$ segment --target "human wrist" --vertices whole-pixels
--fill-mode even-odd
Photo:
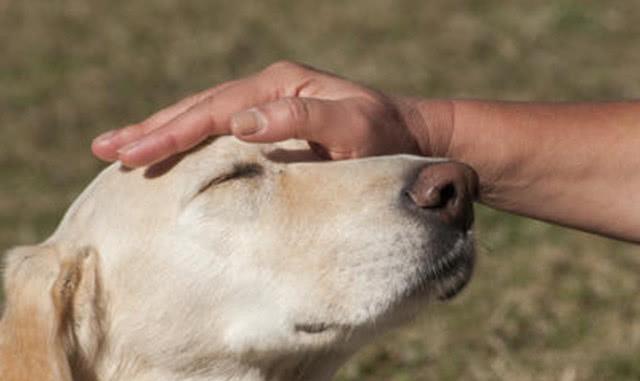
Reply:
[[[423,138],[421,148],[426,156],[443,157],[470,165],[475,169],[479,177],[479,200],[501,197],[495,193],[500,180],[511,176],[509,172],[514,167],[523,168],[518,165],[527,155],[527,147],[522,144],[523,140],[528,140],[519,135],[523,132],[509,128],[508,116],[499,102],[494,102],[467,100],[418,100],[417,105],[423,120],[422,133],[417,134]]]
[[[403,97],[398,100],[399,107],[408,131],[415,140],[421,155],[437,157],[449,157],[450,149],[454,126],[454,105],[452,100],[431,100],[409,97]]]

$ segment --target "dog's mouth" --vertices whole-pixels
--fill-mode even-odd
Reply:
[[[475,257],[472,243],[461,240],[454,248],[445,254],[431,260],[427,267],[425,279],[435,291],[435,296],[442,301],[448,300],[459,294],[466,286],[470,281],[473,271],[475,261]]]
[[[461,292],[466,286],[469,282],[470,278],[470,275],[463,275],[463,273],[458,273],[460,274],[444,280],[440,280],[440,283],[437,287],[437,298],[442,301],[446,301],[453,298]]]
[[[317,334],[322,333],[337,327],[335,324],[333,324],[322,322],[317,323],[299,323],[294,325],[294,330],[299,333],[312,334]]]

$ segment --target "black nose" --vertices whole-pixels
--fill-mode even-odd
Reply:
[[[413,184],[408,188],[407,193],[415,205],[422,209],[435,212],[444,223],[465,231],[469,229],[473,223],[473,200],[477,197],[478,177],[474,170],[463,164],[455,162],[444,162],[431,164],[421,168]]]

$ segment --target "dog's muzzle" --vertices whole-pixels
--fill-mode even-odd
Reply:
[[[477,198],[478,186],[478,176],[471,167],[457,162],[441,162],[429,164],[419,169],[413,180],[405,189],[405,205],[411,210],[413,214],[428,221],[435,222],[437,226],[439,241],[435,249],[429,256],[426,268],[425,280],[435,285],[438,298],[442,300],[448,299],[454,296],[463,289],[470,279],[474,265],[474,252],[473,243],[470,233],[474,221],[473,202]]]

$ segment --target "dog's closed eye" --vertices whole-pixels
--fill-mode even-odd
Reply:
[[[221,174],[215,177],[201,186],[196,195],[206,191],[212,187],[228,181],[239,179],[257,177],[264,173],[264,169],[261,165],[254,163],[237,163],[228,171]]]

